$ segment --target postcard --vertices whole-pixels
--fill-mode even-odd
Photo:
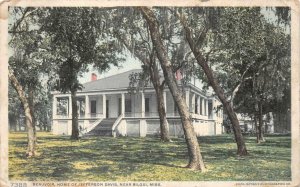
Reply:
[[[300,100],[299,78],[300,2],[296,0],[247,1],[191,0],[184,1],[90,0],[9,0],[0,2],[1,51],[0,78],[0,115],[1,119],[0,144],[0,187],[108,187],[245,186],[300,186],[299,114]]]

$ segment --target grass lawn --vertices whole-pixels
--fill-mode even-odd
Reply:
[[[48,133],[41,132],[37,134],[38,136],[38,150],[40,155],[34,158],[27,159],[24,155],[26,148],[26,133],[11,133],[9,137],[9,176],[10,180],[36,180],[49,181],[53,180],[100,181],[211,181],[235,181],[240,180],[245,181],[249,180],[262,181],[291,181],[291,142],[289,136],[272,136],[266,137],[267,142],[257,145],[255,142],[255,137],[246,137],[247,147],[249,151],[250,155],[244,158],[239,158],[235,155],[236,151],[236,146],[231,135],[212,136],[200,137],[199,140],[204,161],[208,170],[204,173],[194,171],[184,168],[188,161],[187,149],[184,139],[180,138],[174,138],[172,143],[161,143],[158,138],[150,137],[143,138],[125,137],[114,138],[110,137],[86,137],[79,141],[70,141],[69,137],[55,136]]]

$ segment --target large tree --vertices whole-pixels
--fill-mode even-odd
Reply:
[[[212,42],[211,48],[206,54],[204,51],[204,47],[209,47],[204,45],[204,41],[209,37],[208,33],[213,34],[219,30],[217,28],[221,10],[218,8],[209,8],[205,9],[201,8],[195,8],[190,10],[184,9],[179,9],[179,11],[174,11],[181,23],[184,31],[186,40],[190,47],[197,63],[202,69],[206,76],[208,82],[220,100],[232,124],[235,137],[235,140],[237,144],[237,154],[240,156],[248,155],[245,142],[242,135],[238,119],[232,107],[226,97],[224,90],[220,85],[218,81],[215,77],[215,75],[212,69],[209,65],[209,56],[215,49],[213,48],[216,43]],[[190,16],[194,14],[194,18]]]
[[[262,116],[276,108],[272,106],[274,102],[276,95],[282,95],[284,89],[288,87],[290,79],[290,47],[289,34],[285,33],[284,26],[273,23],[267,20],[266,16],[262,13],[260,8],[231,8],[222,13],[220,28],[222,39],[219,43],[220,51],[210,57],[210,62],[219,70],[215,74],[221,85],[227,92],[226,94],[230,100],[231,105],[239,112],[246,113],[254,118],[257,122],[257,142],[263,141],[263,121]]]
[[[36,141],[37,141],[35,129],[36,113],[34,108],[37,100],[38,100],[36,96],[40,92],[44,91],[41,87],[41,82],[42,78],[47,72],[47,71],[51,66],[40,58],[40,55],[44,52],[40,51],[40,47],[43,43],[41,35],[37,28],[39,27],[37,22],[38,16],[41,16],[41,12],[32,8],[27,8],[15,7],[9,9],[10,16],[9,27],[9,33],[10,37],[9,44],[10,49],[9,66],[9,79],[13,88],[15,89],[24,110],[25,122],[28,133],[28,146],[26,154],[28,157],[36,155]]]
[[[155,90],[157,103],[157,109],[160,121],[160,137],[162,141],[170,141],[168,125],[166,114],[164,99],[163,94],[164,94],[165,82],[162,78],[160,74],[159,69],[157,65],[157,59],[155,51],[152,45],[149,32],[147,28],[143,27],[143,23],[139,21],[140,15],[136,13],[135,9],[129,8],[115,10],[118,12],[118,16],[113,17],[113,23],[118,23],[118,27],[113,26],[114,30],[113,32],[115,37],[118,38],[119,42],[135,57],[143,64],[143,71],[139,77],[148,77],[152,84]],[[122,14],[126,13],[125,18]],[[144,82],[148,84],[148,81]],[[134,81],[131,82],[134,83]]]
[[[241,95],[235,103],[241,102],[249,108],[240,107],[242,111],[243,110],[254,117],[258,122],[256,126],[257,138],[257,144],[264,140],[263,132],[264,128],[263,115],[270,113],[277,114],[278,109],[288,110],[290,107],[290,103],[288,99],[284,105],[282,101],[285,98],[289,98],[290,83],[291,79],[290,70],[290,37],[279,29],[271,25],[268,25],[265,33],[266,33],[265,37],[266,41],[264,42],[265,48],[264,47],[263,57],[256,60],[256,65],[251,68],[250,72],[252,75],[251,79],[247,80],[238,94]],[[250,91],[251,94],[247,94],[246,90]],[[283,114],[286,115],[287,111]],[[240,104],[236,105],[240,106]]]
[[[160,32],[158,21],[153,10],[145,7],[138,8],[142,13],[145,20],[146,20],[151,37],[152,42],[158,58],[160,62],[166,82],[168,86],[176,104],[177,104],[183,127],[185,137],[187,144],[189,155],[189,162],[187,167],[192,169],[204,171],[205,167],[200,150],[199,144],[192,124],[188,108],[186,103],[182,96],[182,93],[178,86],[173,72],[173,68],[168,56],[167,50],[164,45],[162,39]]]
[[[57,89],[62,92],[71,94],[72,110],[72,132],[71,139],[79,139],[78,118],[78,111],[76,95],[78,90],[82,89],[82,86],[79,82],[78,77],[82,76],[88,69],[89,64],[95,66],[100,72],[108,68],[110,63],[116,64],[121,59],[118,54],[118,48],[115,47],[116,43],[114,39],[107,33],[109,32],[104,33],[105,29],[105,16],[99,8],[81,8],[75,7],[73,8],[51,8],[45,9],[48,13],[46,17],[40,21],[43,26],[42,28],[44,33],[50,36],[48,52],[55,56],[55,60],[57,63],[57,68],[56,72],[58,73]]]
[[[167,120],[165,107],[166,103],[164,103],[163,94],[165,86],[165,82],[160,70],[155,47],[153,47],[149,31],[145,26],[145,23],[141,21],[141,14],[133,8],[124,8],[116,10],[117,16],[116,15],[111,23],[118,23],[117,27],[113,26],[115,36],[126,49],[135,57],[143,63],[143,70],[142,77],[148,76],[155,90],[157,102],[157,109],[160,119],[161,140],[165,141],[169,141],[168,123]],[[173,65],[173,72],[185,72],[185,75],[180,82],[183,89],[188,80],[193,73],[192,66],[189,66],[188,59],[191,51],[186,47],[186,43],[184,40],[176,41],[176,38],[180,37],[181,32],[178,28],[178,24],[177,20],[168,16],[166,9],[158,9],[157,19],[165,23],[159,25],[163,42],[166,46],[167,53],[170,57],[170,60]]]

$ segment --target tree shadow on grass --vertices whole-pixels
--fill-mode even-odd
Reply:
[[[202,155],[203,155],[203,159],[207,162],[213,162],[219,160],[223,161],[227,159],[233,157],[231,158],[235,158],[237,157],[236,150],[234,149],[221,149],[217,148],[219,149],[207,149],[203,150]]]
[[[88,137],[83,138],[79,141],[72,141],[67,137],[48,136],[40,138],[40,156],[25,160],[26,162],[17,165],[18,168],[26,171],[22,173],[23,180],[74,180],[74,177],[79,176],[78,180],[85,180],[84,176],[89,177],[92,175],[97,175],[91,177],[99,177],[99,180],[114,180],[118,176],[127,176],[140,172],[142,168],[151,168],[154,166],[163,166],[175,168],[184,168],[179,163],[188,163],[188,156],[186,144],[184,138],[173,138],[173,143],[162,143],[158,138],[145,138],[123,137],[116,138],[108,137]],[[204,137],[200,137],[201,149],[205,163],[214,164],[219,163],[224,166],[228,163],[234,165],[239,159],[236,155],[236,150],[231,147],[235,144],[231,136]],[[268,159],[275,161],[280,157],[284,160],[290,159],[290,153],[278,153],[270,151],[277,145],[270,140],[265,146],[258,145],[256,150],[250,150],[251,156],[247,158],[255,161],[255,157],[263,155]],[[26,145],[26,141],[19,141],[25,139],[15,139],[10,143],[17,148]],[[14,150],[13,154],[14,158],[24,160],[23,154],[19,154],[19,151]],[[284,145],[290,142],[287,140],[283,139]],[[240,162],[246,163],[247,159]],[[98,178],[91,178],[98,181]],[[256,145],[252,142],[251,146]],[[9,177],[14,178],[13,174]],[[16,172],[15,168],[12,169]]]
[[[291,148],[291,141],[287,140],[279,140],[281,141],[268,140],[267,138],[266,142],[265,142],[258,144],[257,145],[257,146],[266,147],[276,147]]]
[[[234,142],[234,138],[233,135],[229,134],[228,135],[216,136],[202,136],[198,137],[198,142],[202,144],[223,144],[232,143]]]
[[[99,175],[104,175],[110,172],[117,172],[120,174],[124,174],[129,175],[135,172],[138,172],[142,165],[161,165],[171,167],[181,167],[170,163],[170,161],[180,159],[187,159],[187,155],[185,151],[181,149],[185,146],[176,145],[176,147],[169,146],[161,146],[161,142],[154,140],[148,141],[148,139],[129,138],[125,139],[99,138],[84,139],[78,142],[68,143],[73,145],[60,145],[60,142],[66,140],[66,138],[59,139],[59,138],[46,137],[42,142],[47,143],[47,141],[55,142],[59,146],[40,147],[41,155],[27,160],[27,163],[22,164],[19,166],[26,168],[26,172],[24,172],[24,177],[29,180],[41,179],[42,180],[47,180],[51,179],[60,180],[72,179],[73,174],[83,172],[95,172]],[[14,142],[17,147],[27,143]],[[21,155],[14,155],[20,159],[26,159]],[[82,163],[82,165],[76,166],[77,163]],[[87,169],[83,168],[89,165]],[[173,154],[168,153],[173,152]]]

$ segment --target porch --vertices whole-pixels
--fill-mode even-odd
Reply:
[[[78,114],[79,121],[85,119],[89,120],[103,118],[117,118],[121,115],[125,118],[158,118],[156,95],[154,92],[141,92],[136,94],[120,93],[84,94],[78,94],[77,98]],[[213,102],[192,92],[185,92],[185,99],[189,108],[192,118],[203,119],[214,119]],[[72,119],[72,112],[71,95],[54,95],[53,106],[53,119]],[[179,117],[178,109],[170,92],[165,91],[163,95],[164,99],[166,114],[167,117]]]
[[[104,118],[117,118],[122,115],[123,118],[158,118],[159,116],[157,109],[156,93],[152,90],[145,90],[147,91],[134,94],[130,94],[126,92],[112,93],[79,93],[77,96],[78,116],[79,120],[90,120]],[[189,111],[193,119],[201,119],[206,120],[221,117],[222,111],[216,112],[214,110],[217,106],[215,101],[212,99],[206,98],[198,93],[187,90],[184,95]],[[68,94],[53,95],[53,120],[64,119],[72,119],[72,111],[71,96]],[[178,109],[170,92],[165,90],[163,95],[165,106],[166,116],[172,118],[172,117],[177,118],[179,117]]]

